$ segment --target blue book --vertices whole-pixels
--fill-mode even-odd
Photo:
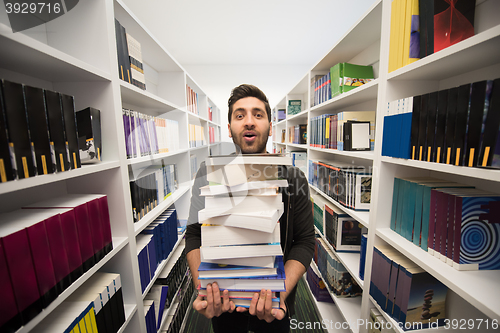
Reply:
[[[398,157],[406,159],[411,159],[411,134],[412,116],[412,112],[401,114],[402,122],[400,140],[400,144]]]
[[[396,232],[397,216],[398,212],[399,192],[402,188],[401,186],[402,180],[398,178],[395,178],[394,181],[393,191],[392,210],[391,215],[390,228]]]
[[[360,279],[364,281],[364,277],[366,258],[367,238],[367,234],[363,234],[361,240],[360,258],[359,275]]]
[[[407,240],[412,241],[414,221],[415,209],[415,203],[416,189],[417,185],[415,182],[407,181],[407,189],[405,195],[403,206],[403,215],[402,236],[406,238]]]
[[[156,253],[154,241],[154,237],[153,235],[150,241],[147,246],[148,255],[149,271],[150,275],[150,279],[151,281],[154,277],[157,265]]]
[[[390,140],[391,142],[392,130],[390,126],[390,117],[386,115],[387,116],[384,116],[383,124],[383,128],[382,149],[382,153],[381,151],[382,156],[390,156],[389,145]]]
[[[252,278],[262,276],[278,276],[278,270],[284,270],[283,260],[282,256],[276,256],[274,268],[271,268],[246,266],[232,265],[223,265],[212,263],[201,262],[198,269],[199,273],[199,279],[208,279],[231,278]]]
[[[422,226],[423,204],[423,196],[424,186],[418,183],[416,187],[415,200],[415,209],[414,222],[413,243],[420,247],[422,238]]]

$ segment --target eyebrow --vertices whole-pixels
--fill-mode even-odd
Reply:
[[[264,112],[264,110],[260,108],[256,107],[255,107],[250,111],[260,111]],[[235,110],[232,112],[245,111],[245,109],[243,108],[239,108]]]

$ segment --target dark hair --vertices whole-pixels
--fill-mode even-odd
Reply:
[[[265,94],[257,87],[253,85],[245,84],[241,84],[240,86],[236,87],[232,90],[231,95],[228,101],[228,123],[231,123],[231,118],[233,110],[233,105],[239,100],[243,98],[250,97],[254,97],[262,101],[265,105],[267,116],[270,123],[271,121],[271,111],[269,103],[267,98]]]

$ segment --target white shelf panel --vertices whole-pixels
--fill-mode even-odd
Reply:
[[[345,93],[339,95],[321,104],[315,106],[310,109],[311,112],[314,112],[314,115],[318,115],[326,112],[334,110],[338,111],[342,111],[342,108],[353,105],[362,103],[368,101],[377,99],[378,87],[379,80],[376,79],[364,85]]]
[[[204,146],[197,147],[189,148],[189,151],[193,151],[202,149],[206,149],[208,146],[209,145],[202,145]]]
[[[305,144],[298,144],[288,143],[287,146],[293,147],[301,149],[307,150],[308,146]]]
[[[145,228],[151,223],[166,209],[187,192],[190,190],[190,186],[182,185],[162,202],[156,207],[137,222],[134,225],[135,237]]]
[[[205,122],[209,122],[208,118],[203,117],[197,114],[187,111],[186,111],[189,116],[197,120]]]
[[[343,211],[347,214],[354,218],[359,222],[360,222],[367,228],[369,228],[369,211],[356,211],[345,207],[327,195],[316,187],[310,184],[309,183],[310,188],[314,189],[313,190],[321,195],[330,202]]]
[[[218,127],[220,127],[220,124],[217,123],[213,121],[207,119],[207,122],[211,125]]]
[[[305,278],[303,277],[305,284],[311,293],[311,296],[315,303],[321,316],[321,318],[327,322],[327,329],[326,329],[328,333],[333,333],[342,332],[347,333],[351,331],[349,329],[335,328],[335,323],[340,323],[344,322],[344,319],[340,313],[337,307],[334,303],[322,302],[318,302],[312,293],[309,284]]]
[[[374,151],[341,151],[336,149],[332,149],[320,148],[309,146],[308,148],[313,151],[315,151],[337,155],[345,156],[358,159],[363,159],[373,161],[375,154],[374,156]]]
[[[500,43],[500,24],[483,32],[444,49],[388,74],[388,80],[441,80],[499,63]]]
[[[119,79],[120,84],[121,98],[123,103],[134,105],[145,109],[149,109],[156,110],[155,115],[160,115],[169,111],[175,110],[179,110],[182,108],[172,103],[157,96],[146,90],[143,90],[129,83]]]
[[[280,127],[285,125],[286,123],[286,119],[284,119],[278,122],[274,123],[275,126],[280,126]]]
[[[273,141],[273,144],[284,145],[286,146],[286,143],[279,142],[275,141]]]
[[[164,270],[168,264],[170,268],[167,270],[170,271],[182,252],[184,248],[184,243],[182,242],[185,234],[185,230],[181,235],[178,235],[178,239],[168,257],[160,263],[156,270],[153,278],[150,282],[145,290],[142,295],[143,300],[148,293],[158,277]],[[181,247],[179,245],[182,243]]]
[[[122,249],[128,244],[128,238],[124,237],[113,237],[113,250],[75,281],[65,290],[48,306],[39,314],[34,318],[27,324],[19,329],[16,333],[27,333],[33,329],[45,318],[82,285],[95,273],[101,268]]]
[[[449,165],[448,164],[436,163],[412,160],[408,160],[404,159],[382,156],[380,161],[384,162],[399,165],[440,172],[452,174],[486,180],[491,181],[500,182],[500,170],[470,167]]]
[[[111,81],[111,75],[97,68],[43,43],[21,33],[13,33],[11,29],[0,22],[0,54],[1,66],[3,68],[47,81],[56,82],[97,81]]]
[[[472,305],[491,318],[500,320],[500,290],[497,285],[500,280],[500,270],[486,271],[458,271],[410,242],[389,228],[376,229],[377,235],[407,257],[431,274]]]
[[[360,296],[357,297],[339,298],[334,294],[331,291],[325,282],[325,286],[330,294],[342,316],[344,318],[344,322],[350,323],[349,328],[354,333],[359,333],[359,328],[356,324],[358,319],[360,318],[361,310],[362,297]],[[311,265],[318,275],[322,276],[320,272],[314,261],[312,261]]]
[[[124,332],[124,331],[128,325],[132,317],[135,313],[137,310],[137,305],[135,304],[124,304],[125,316],[126,319],[124,323],[118,331],[117,333],[121,333]]]
[[[41,175],[25,179],[15,180],[0,184],[0,195],[20,190],[22,190],[38,186],[74,178],[92,174],[117,168],[121,165],[117,160],[112,162],[102,162],[98,164],[90,165],[84,165],[80,168],[63,172],[45,175]]]
[[[295,120],[293,121],[303,120],[307,121],[308,113],[308,109],[306,109],[297,114],[289,116],[287,114],[287,116],[286,120],[290,121]]]
[[[316,232],[320,235],[328,246],[330,250],[334,252],[337,256],[346,269],[348,270],[352,277],[354,277],[361,288],[364,288],[364,281],[360,279],[359,274],[360,257],[360,253],[353,253],[337,252],[333,247],[328,241],[324,235],[320,233],[316,226],[315,227]]]
[[[157,160],[173,156],[180,154],[185,153],[189,150],[185,149],[182,149],[176,151],[159,154],[150,155],[146,156],[127,159],[127,164],[129,165],[140,164],[145,162]]]

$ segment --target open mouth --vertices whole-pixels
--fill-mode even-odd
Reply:
[[[251,132],[245,132],[243,136],[245,140],[250,142],[251,141],[255,140],[256,136],[256,134]]]

